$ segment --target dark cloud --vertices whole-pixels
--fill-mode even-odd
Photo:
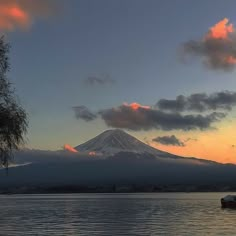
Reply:
[[[182,147],[186,145],[178,139],[175,135],[170,135],[172,136],[160,136],[153,139],[152,141],[160,143],[164,145],[180,146],[182,146]]]
[[[109,85],[114,83],[115,81],[108,75],[102,75],[100,76],[90,76],[88,77],[84,80],[85,84],[93,86],[96,85]]]
[[[213,69],[221,69],[226,71],[230,71],[235,68],[235,63],[232,63],[230,59],[225,59],[228,58],[226,57],[231,58],[231,57],[236,58],[236,41],[229,42],[228,40],[222,39],[209,39],[205,41],[196,41],[192,40],[187,42],[183,44],[183,49],[185,53],[198,56],[202,56],[203,58],[203,62],[208,68]]]
[[[122,105],[121,106],[100,111],[99,114],[108,126],[116,128],[123,128],[136,131],[141,130],[159,129],[164,130],[193,130],[198,129],[203,130],[212,128],[212,123],[219,121],[226,116],[222,113],[214,112],[205,116],[201,115],[184,115],[177,113],[167,113],[162,111],[149,108],[150,109],[143,108],[141,107],[135,110],[128,106]]]
[[[75,106],[77,107],[73,107],[73,109],[75,113],[75,115],[77,119],[81,119],[87,121],[91,121],[97,118],[97,115],[92,112],[85,106]]]
[[[176,99],[171,100],[163,99],[159,100],[155,107],[143,106],[137,103],[126,104],[126,103],[120,106],[102,110],[96,113],[92,113],[87,107],[81,106],[74,108],[77,116],[75,117],[90,121],[95,119],[100,116],[107,126],[115,128],[122,128],[136,131],[143,130],[159,129],[168,131],[169,130],[205,130],[214,128],[212,123],[221,121],[226,116],[227,112],[218,112],[221,111],[230,111],[236,104],[236,92],[222,91],[224,92],[216,92],[209,95],[202,93],[198,93],[187,96],[180,95],[176,97]],[[204,114],[200,114],[201,112],[205,112]]]
[[[176,97],[177,98],[173,100],[163,99],[159,100],[156,105],[158,109],[164,110],[175,111],[173,112],[193,111],[200,112],[212,110],[219,110],[217,109],[226,110],[231,110],[233,106],[236,106],[236,92],[222,91],[224,92],[218,92],[208,95],[204,93],[198,93],[187,96],[180,95]]]
[[[209,30],[207,34],[202,39],[198,40],[190,40],[184,43],[182,47],[184,55],[199,56],[207,67],[211,69],[217,69],[226,71],[230,71],[236,68],[236,39],[234,29],[232,24],[228,25],[229,19],[224,19],[219,22]]]
[[[186,109],[186,105],[187,101],[186,102],[186,97],[182,95],[178,95],[175,100],[161,99],[157,102],[156,107],[159,109],[164,110],[168,110],[178,112],[184,111]]]

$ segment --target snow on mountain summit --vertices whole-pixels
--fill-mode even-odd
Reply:
[[[126,152],[145,153],[149,153],[155,155],[163,154],[165,152],[163,152],[148,145],[144,143],[123,131],[119,129],[112,129],[114,130],[109,130],[105,131],[94,138],[74,148],[80,152],[90,152],[92,151],[100,153],[107,155],[111,155],[115,154],[119,152]]]

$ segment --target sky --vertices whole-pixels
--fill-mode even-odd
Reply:
[[[236,163],[236,114],[235,110],[236,102],[236,37],[234,33],[236,0],[207,0],[203,1],[187,0],[98,0],[41,0],[0,0],[0,31],[11,45],[10,57],[11,67],[9,78],[13,83],[21,103],[28,113],[29,125],[26,147],[33,149],[56,150],[61,149],[66,142],[75,147],[109,128],[121,128],[143,141],[159,149],[184,156],[193,156],[226,163],[227,162]]]

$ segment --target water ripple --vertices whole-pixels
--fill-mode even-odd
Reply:
[[[100,235],[104,236],[109,235],[178,235],[235,235],[236,210],[228,209],[221,209],[219,199],[226,194],[218,193],[168,193],[158,194],[78,194],[56,195],[22,195],[0,196],[1,203],[0,210],[1,211],[0,220],[1,235],[6,236],[21,236],[36,235],[40,236],[49,235],[51,236]]]

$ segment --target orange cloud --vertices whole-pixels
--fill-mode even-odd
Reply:
[[[130,104],[127,103],[123,103],[123,105],[132,109],[133,110],[138,110],[139,108],[146,109],[150,109],[150,106],[144,106],[139,104],[135,102]]]
[[[205,38],[206,40],[217,39],[229,40],[230,42],[230,35],[235,32],[235,30],[233,24],[229,24],[229,20],[228,18],[224,18],[224,19],[220,21],[212,27],[210,29],[208,33]],[[222,58],[225,63],[230,64],[236,64],[236,57],[231,55],[230,56],[226,55],[222,55],[222,57],[225,56],[225,58]]]
[[[225,18],[224,19],[215,24],[213,27],[211,27],[206,37],[206,38],[223,39],[228,39],[229,34],[235,32],[233,24],[229,24],[229,19]]]
[[[24,30],[29,28],[35,19],[35,18],[48,16],[53,12],[55,8],[53,3],[55,1],[37,0],[38,1],[32,0],[1,0],[0,3],[0,30],[3,31],[12,31],[18,29]]]
[[[68,144],[65,144],[64,147],[64,149],[70,152],[77,153],[78,153],[78,151]]]
[[[202,57],[203,61],[205,65],[212,69],[221,69],[226,71],[230,71],[236,68],[236,38],[235,29],[232,23],[229,23],[229,18],[225,18],[220,21],[213,26],[209,30],[204,36],[202,40],[190,40],[185,43],[183,48],[185,53]]]

